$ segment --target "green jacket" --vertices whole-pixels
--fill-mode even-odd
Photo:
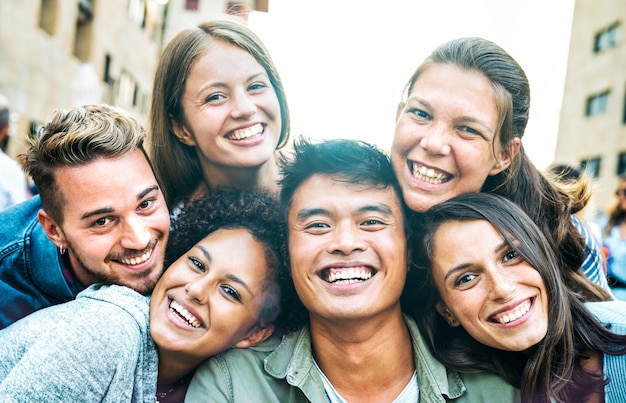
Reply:
[[[322,403],[327,401],[322,381],[313,361],[310,334],[307,325],[281,339],[273,337],[255,347],[247,349],[231,349],[207,361],[197,370],[187,393],[185,402],[261,402],[268,403],[307,402]],[[519,392],[501,378],[488,373],[462,374],[447,370],[430,352],[424,342],[414,321],[405,316],[405,321],[412,337],[414,356],[419,387],[419,402],[423,403],[452,401],[457,402],[519,402]]]

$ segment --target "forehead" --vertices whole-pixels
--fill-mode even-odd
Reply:
[[[157,182],[151,167],[144,153],[139,148],[121,156],[112,158],[100,157],[81,165],[60,168],[55,171],[55,181],[64,201],[64,216],[81,215],[85,212],[103,208],[114,208],[129,202],[136,206],[137,199],[146,189],[156,186]]]
[[[219,40],[212,42],[200,56],[196,60],[192,66],[190,76],[203,75],[211,76],[216,75],[227,77],[236,77],[243,74],[248,74],[251,72],[265,72],[265,68],[254,58],[254,56],[244,49],[229,43]]]
[[[237,273],[241,278],[246,278],[248,283],[260,285],[265,279],[269,270],[267,264],[265,254],[265,245],[259,241],[245,228],[228,228],[226,229],[220,229],[210,234],[201,240],[194,248],[207,253],[206,257],[210,257],[209,267],[215,270],[223,269]]]
[[[469,251],[477,255],[493,252],[493,244],[500,244],[504,238],[496,228],[488,220],[451,220],[445,222],[438,227],[434,234],[434,254],[444,256],[451,258],[459,257],[461,253]],[[452,249],[457,253],[449,253]]]
[[[365,184],[354,184],[346,182],[341,177],[319,174],[314,174],[303,182],[294,193],[289,213],[290,216],[302,209],[323,207],[338,211],[350,211],[369,204],[384,204],[388,206],[396,219],[402,219],[403,215],[399,196],[392,186],[382,187]]]

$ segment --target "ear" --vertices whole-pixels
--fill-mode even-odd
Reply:
[[[436,308],[439,314],[444,317],[444,318],[448,323],[451,327],[456,327],[461,326],[459,322],[445,305],[441,301],[436,304]]]
[[[62,248],[67,248],[65,238],[59,225],[43,210],[38,210],[38,219],[40,223],[48,237],[57,247]]]
[[[398,105],[397,107],[396,116],[395,118],[396,122],[397,122],[405,106],[405,103],[401,101]]]
[[[503,171],[509,167],[518,154],[521,146],[521,139],[515,136],[510,142],[508,147],[502,150],[498,159],[490,171],[488,176],[493,176]]]
[[[273,332],[275,328],[273,324],[264,326],[258,325],[251,329],[245,339],[242,340],[235,344],[234,347],[239,348],[247,348],[255,346],[259,344],[268,338]]]
[[[180,142],[188,146],[195,147],[196,143],[193,137],[189,133],[186,129],[183,124],[170,115],[169,118],[170,126],[175,135]]]

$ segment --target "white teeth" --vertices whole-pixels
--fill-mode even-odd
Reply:
[[[412,170],[413,176],[417,179],[434,184],[440,184],[446,181],[449,175],[444,174],[440,173],[436,173],[434,169],[419,165],[415,163],[412,163]]]
[[[245,129],[235,130],[229,138],[231,139],[238,140],[246,139],[260,135],[263,131],[263,125],[259,123]]]
[[[170,304],[170,309],[176,313],[181,317],[187,321],[190,326],[196,328],[200,327],[200,323],[196,317],[194,316],[180,304],[173,300],[172,300]]]
[[[152,252],[152,248],[140,256],[132,258],[122,259],[120,259],[120,262],[127,265],[137,265],[143,263],[148,260]]]
[[[364,281],[370,279],[372,275],[371,271],[364,269],[360,269],[350,268],[350,269],[338,271],[331,271],[326,280],[328,282],[336,284],[348,284],[360,281]]]
[[[502,324],[505,324],[517,319],[518,319],[525,314],[530,310],[531,304],[530,300],[524,303],[513,312],[508,314],[503,315],[495,319]]]

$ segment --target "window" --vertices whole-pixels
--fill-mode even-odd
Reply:
[[[619,176],[625,173],[626,173],[626,152],[622,152],[618,155],[617,168],[616,174]]]
[[[614,24],[596,34],[594,44],[594,52],[598,53],[609,48],[616,46],[619,40],[620,32],[620,27],[619,23],[614,23]]]
[[[598,178],[600,173],[601,158],[597,157],[599,158],[594,158],[582,160],[580,164],[581,171],[585,171],[588,176],[592,178]]]
[[[40,13],[39,20],[39,26],[46,32],[51,35],[53,35],[55,31],[57,8],[57,0],[42,0],[41,3]]]
[[[76,23],[76,27],[74,47],[74,54],[80,61],[85,62],[89,60],[91,51],[91,45],[93,22],[93,0],[78,0],[78,11]]]
[[[586,112],[586,116],[593,116],[601,114],[606,112],[608,108],[608,104],[609,96],[610,92],[608,90],[601,93],[591,96],[587,99]]]
[[[105,56],[104,65],[104,69],[103,81],[108,84],[111,84],[113,80],[111,74],[111,64],[112,62],[110,54],[106,54]]]
[[[185,10],[192,11],[198,11],[199,4],[199,0],[186,0],[185,3]]]

